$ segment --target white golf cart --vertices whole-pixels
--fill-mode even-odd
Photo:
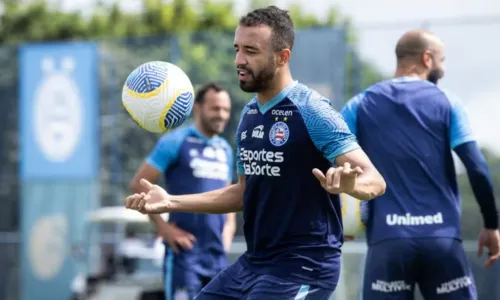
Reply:
[[[77,300],[83,299],[90,300],[156,300],[164,299],[162,280],[162,264],[164,252],[164,247],[160,240],[156,238],[154,227],[150,224],[147,216],[120,206],[114,207],[103,207],[89,214],[87,218],[87,239],[80,252],[80,256],[84,262],[80,269],[80,274],[72,281],[72,299]]]

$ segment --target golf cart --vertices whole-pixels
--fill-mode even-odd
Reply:
[[[164,252],[164,246],[156,236],[154,228],[150,223],[148,217],[135,211],[129,210],[121,206],[114,207],[104,207],[90,213],[87,217],[87,238],[84,244],[76,251],[83,262],[78,274],[72,283],[72,300],[84,299],[89,300],[157,300],[164,299],[162,280],[162,264]]]

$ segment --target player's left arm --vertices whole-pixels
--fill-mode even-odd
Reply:
[[[316,99],[312,98],[306,106],[302,108],[303,117],[311,138],[314,143],[327,159],[331,161],[338,167],[329,169],[325,175],[325,185],[333,185],[324,188],[333,193],[346,193],[360,200],[370,200],[381,195],[385,192],[386,185],[385,181],[368,157],[359,146],[354,135],[350,131],[346,123],[340,114],[332,108],[328,100],[324,99]],[[314,170],[316,177],[322,182],[321,174],[315,173],[319,170]]]
[[[353,151],[341,155],[336,157],[335,164],[341,166],[347,162],[352,165],[355,163],[354,165],[360,166],[364,170],[368,170],[365,172],[375,172],[377,173],[369,176],[359,176],[357,184],[360,189],[367,189],[362,187],[363,185],[368,186],[374,186],[368,182],[364,179],[368,178],[368,180],[381,176],[363,151]],[[358,108],[361,102],[365,96],[365,92],[361,92],[350,99],[344,106],[341,111],[341,114],[347,125],[352,134],[356,135],[358,134],[357,127],[357,116]]]
[[[353,188],[348,190],[342,191],[360,200],[371,200],[378,196],[385,194],[386,183],[382,176],[371,162],[368,157],[362,149],[359,148],[354,150],[342,153],[335,158],[334,162],[336,166],[342,167],[342,172],[349,168],[359,168],[363,172],[357,176]]]
[[[450,146],[458,156],[466,168],[468,176],[473,192],[478,203],[484,220],[484,228],[489,229],[499,229],[499,224],[498,211],[496,205],[493,186],[490,174],[486,160],[479,147],[473,135],[466,111],[457,97],[446,92],[452,106],[449,128],[449,132]]]
[[[484,247],[488,250],[488,258],[483,266],[487,267],[491,266],[496,260],[500,259],[500,237],[498,212],[496,204],[492,182],[486,160],[474,138],[472,132],[465,110],[457,97],[445,92],[452,106],[449,127],[449,134],[450,146],[460,158],[466,168],[470,184],[483,217],[484,227],[479,236],[478,245],[478,256],[482,256]]]
[[[226,213],[226,220],[223,229],[222,236],[222,240],[224,248],[226,252],[230,249],[236,230],[236,213]],[[226,145],[228,160],[228,165],[229,169],[228,176],[228,185],[232,185],[234,166],[234,161],[233,152],[230,146],[228,144]]]

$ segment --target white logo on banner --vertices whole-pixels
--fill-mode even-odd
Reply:
[[[29,258],[35,276],[43,280],[50,280],[59,272],[64,262],[67,250],[65,242],[66,242],[68,231],[68,225],[67,218],[63,215],[54,215],[42,217],[33,223],[29,243]]]
[[[33,111],[34,118],[33,127],[34,125],[35,140],[46,158],[54,162],[64,162],[71,156],[80,139],[80,135],[82,130],[82,118],[83,110],[78,88],[71,76],[75,66],[73,58],[68,57],[61,60],[61,70],[55,70],[54,61],[50,58],[44,58],[41,63],[42,75],[41,81],[35,91]]]

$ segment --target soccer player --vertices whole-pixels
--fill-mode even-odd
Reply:
[[[357,136],[359,143],[387,182],[387,189],[385,194],[368,203],[369,217],[367,228],[368,253],[365,268],[363,295],[365,299],[414,299],[414,287],[417,283],[425,299],[477,299],[473,278],[461,240],[461,208],[452,150],[457,154],[465,166],[484,220],[484,228],[479,235],[479,255],[485,246],[489,251],[488,266],[498,259],[500,242],[498,228],[498,215],[488,168],[474,138],[464,109],[456,96],[438,87],[437,82],[444,74],[444,45],[438,37],[426,31],[412,30],[403,35],[396,46],[397,68],[393,79],[375,84],[350,100],[343,109],[342,113],[351,131]]]
[[[361,149],[339,113],[332,108],[329,101],[311,89],[293,80],[289,66],[294,40],[294,26],[287,12],[274,6],[253,11],[241,18],[235,33],[234,46],[236,54],[235,62],[241,90],[257,94],[243,109],[236,137],[239,180],[237,184],[208,193],[178,196],[170,195],[159,187],[141,179],[141,182],[150,192],[128,196],[126,207],[149,213],[188,211],[211,213],[225,213],[243,210],[247,251],[234,263],[215,277],[196,298],[197,300],[214,299],[245,299],[249,300],[304,299],[313,300],[328,299],[337,285],[340,268],[341,246],[343,242],[341,213],[338,193],[347,193],[366,201],[382,194],[385,189],[385,182]]]
[[[194,112],[194,124],[179,128],[163,136],[139,169],[131,183],[132,189],[138,193],[148,191],[138,182],[142,178],[155,183],[160,175],[164,176],[167,190],[173,195],[180,195],[188,193],[201,193],[225,187],[231,182],[234,162],[233,152],[228,143],[218,135],[223,131],[230,117],[231,102],[228,92],[216,83],[208,83],[199,89],[195,97]],[[181,299],[191,299],[220,271],[228,265],[225,251],[229,248],[236,229],[235,214],[200,214],[171,212],[167,224],[160,215],[150,215],[151,220],[164,240],[166,246],[164,262],[164,275],[166,300]]]

